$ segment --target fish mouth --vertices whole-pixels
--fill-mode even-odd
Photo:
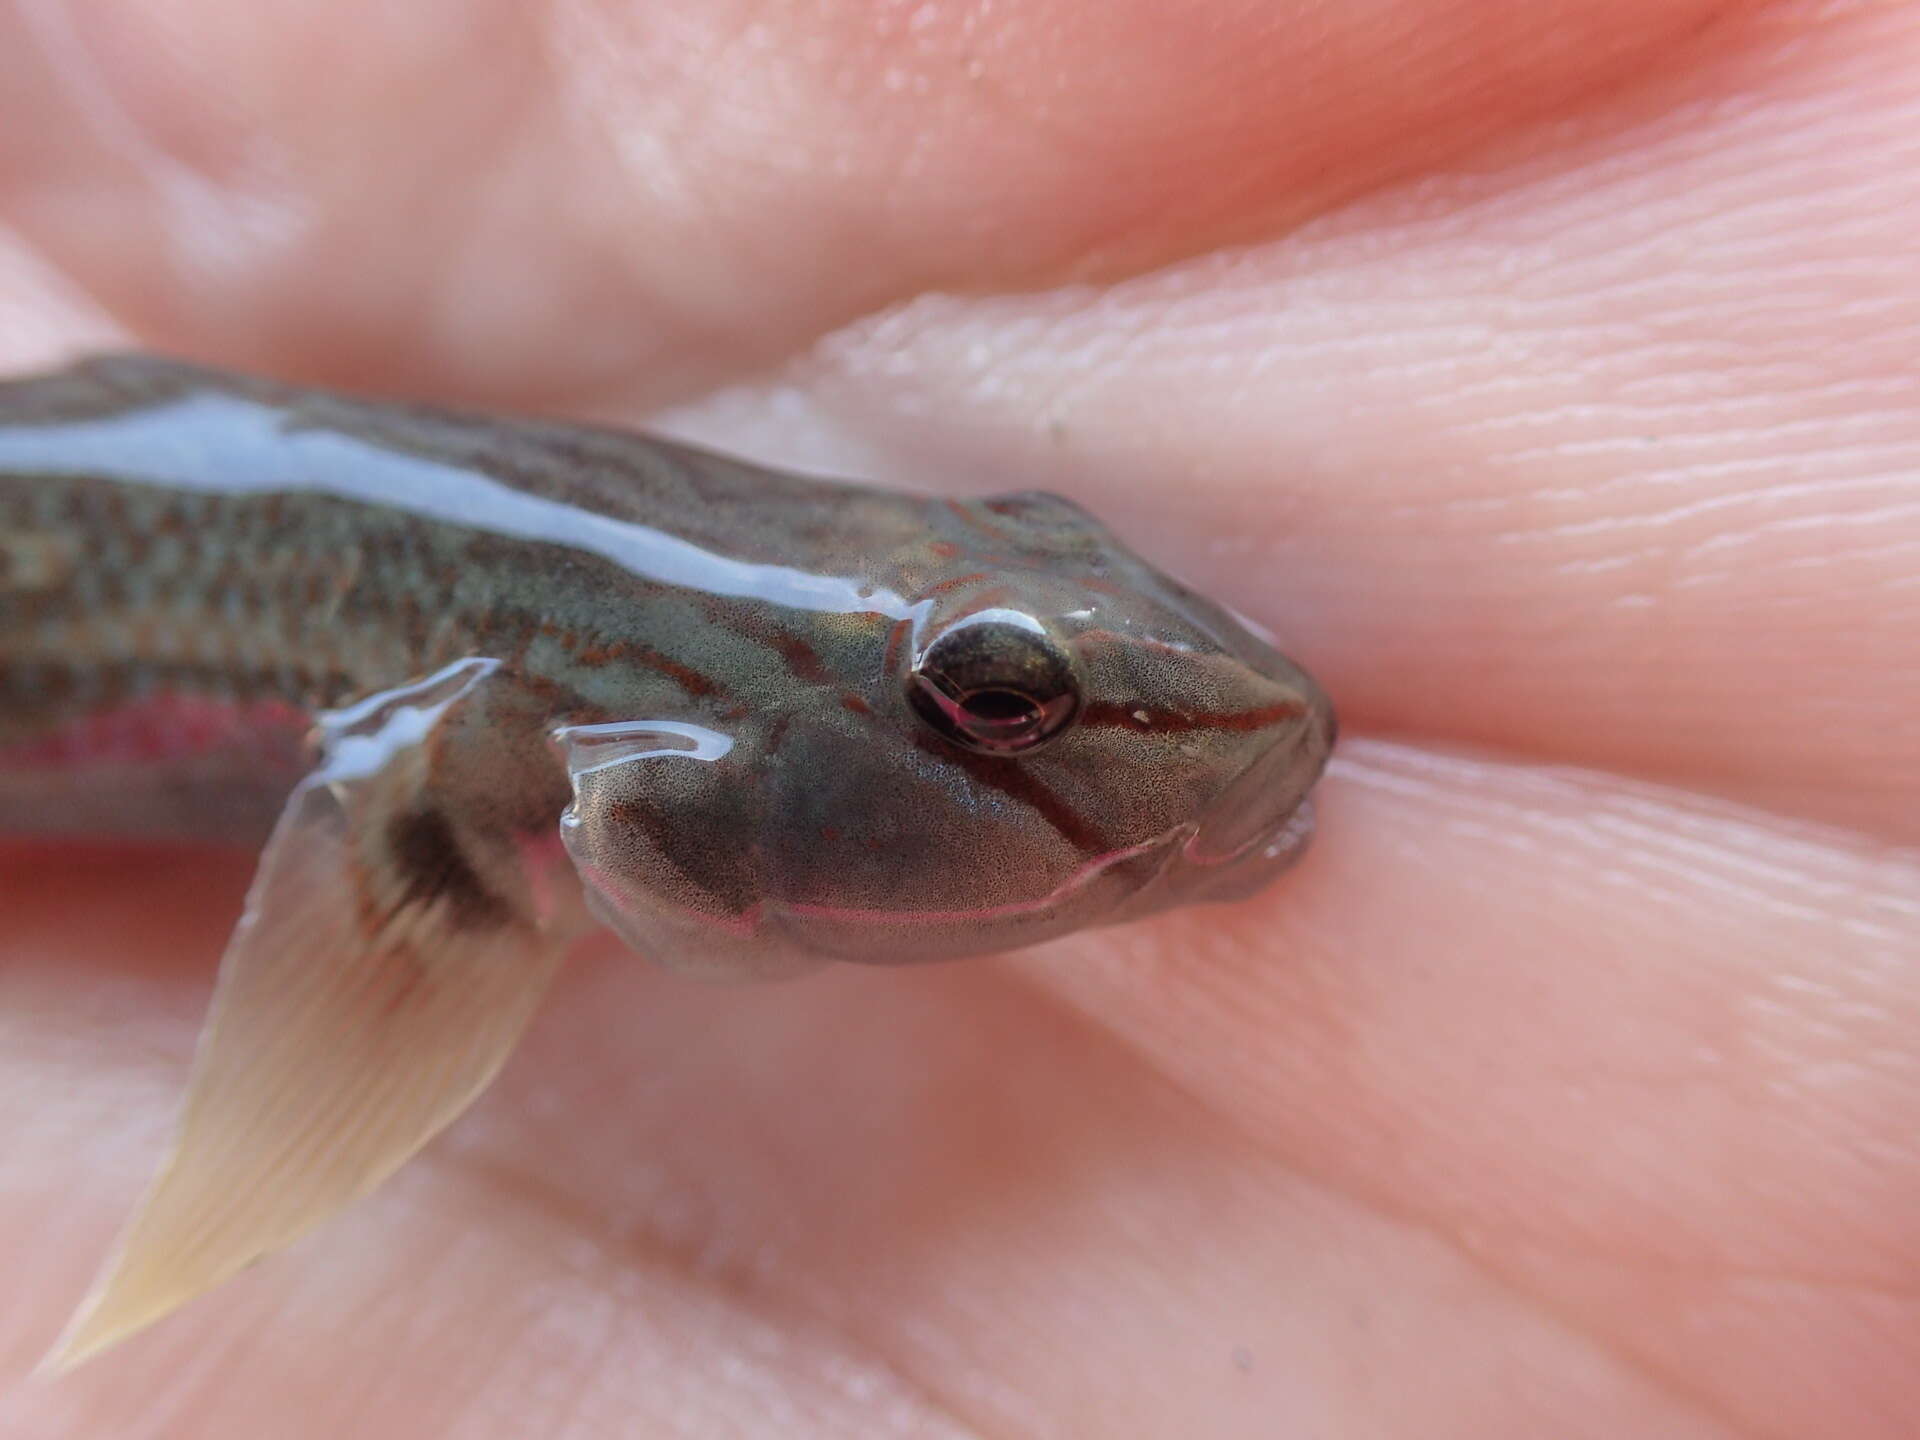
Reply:
[[[1202,871],[1226,870],[1264,861],[1280,860],[1289,849],[1300,827],[1300,811],[1312,808],[1305,801],[1292,810],[1271,820],[1235,841],[1230,848],[1219,848],[1219,835],[1204,827],[1197,831],[1180,850],[1179,859],[1188,867]]]
[[[1224,789],[1211,811],[1187,836],[1169,865],[1157,879],[1158,908],[1197,901],[1230,902],[1250,897],[1295,860],[1304,849],[1313,829],[1313,808],[1307,796],[1319,769],[1300,737],[1294,735],[1266,747]]]
[[[1186,860],[1199,866],[1232,864],[1271,844],[1287,830],[1317,772],[1301,734],[1289,734],[1264,747],[1223,789],[1183,851]]]

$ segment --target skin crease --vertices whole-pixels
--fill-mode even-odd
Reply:
[[[1348,739],[1323,789],[1316,851],[1270,894],[996,961],[921,971],[834,971],[796,986],[714,991],[600,948],[579,957],[500,1085],[395,1185],[313,1240],[56,1387],[26,1381],[158,1155],[248,860],[13,848],[0,854],[0,1433],[21,1439],[282,1435],[1337,1435],[1343,1437],[1900,1437],[1920,1408],[1920,274],[1920,13],[1907,5],[1595,0],[1222,4],[1173,33],[1146,3],[358,5],[17,1],[0,9],[0,363],[18,370],[110,341],[398,392],[642,420],[765,458],[960,489],[1057,487],[1272,629],[1336,696]]]

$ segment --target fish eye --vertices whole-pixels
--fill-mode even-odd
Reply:
[[[1004,755],[1029,752],[1066,730],[1080,711],[1080,689],[1071,655],[1038,621],[1016,611],[983,611],[947,627],[916,655],[907,682],[907,698],[922,721],[948,741],[981,754]]]

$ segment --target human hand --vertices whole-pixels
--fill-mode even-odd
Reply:
[[[27,1440],[114,1435],[502,1437],[619,1434],[1898,1438],[1920,1409],[1920,462],[1920,12],[1902,5],[1661,0],[1418,0],[1172,8],[1121,3],[457,5],[24,0],[0,13],[0,365],[128,342],[303,379],[653,423],[778,462],[975,491],[1046,485],[1083,499],[1151,554],[1275,629],[1336,697],[1348,738],[1323,790],[1316,850],[1269,894],[995,961],[712,991],[604,947],[575,964],[507,1074],[467,1121],[340,1223],[63,1382],[26,1382],[160,1153],[247,860],[14,850],[0,869],[0,1386],[0,1434]]]

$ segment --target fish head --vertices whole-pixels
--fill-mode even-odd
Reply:
[[[830,959],[889,964],[1003,951],[1197,902],[1238,900],[1260,889],[1299,855],[1312,824],[1308,796],[1334,744],[1335,714],[1323,690],[1255,627],[1149,564],[1078,507],[1050,495],[1010,495],[972,504],[998,534],[990,564],[962,553],[819,684],[732,723],[675,721],[589,727],[565,736],[575,791],[562,829],[597,914],[636,948],[675,966],[722,977],[784,975]]]

